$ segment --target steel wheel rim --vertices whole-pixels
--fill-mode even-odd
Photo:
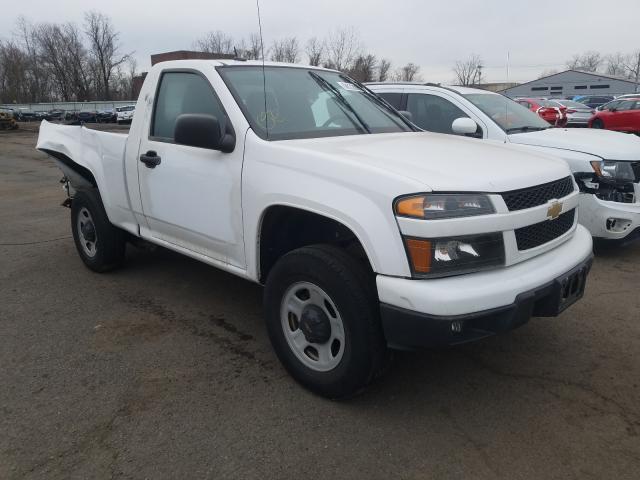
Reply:
[[[289,287],[283,297],[280,314],[283,333],[291,350],[300,361],[307,367],[315,371],[326,372],[336,368],[344,355],[345,343],[344,325],[337,307],[329,295],[319,287],[309,282],[297,282]],[[330,335],[328,340],[320,343],[309,341],[301,327],[303,320],[303,314],[311,309],[321,309],[327,317],[330,327]]]
[[[94,257],[97,252],[97,238],[94,221],[89,211],[86,207],[82,207],[79,212],[77,222],[77,231],[80,244],[85,254],[89,257]]]

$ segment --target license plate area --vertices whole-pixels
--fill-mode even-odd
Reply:
[[[573,272],[559,281],[560,285],[560,292],[558,310],[558,314],[564,310],[581,298],[584,294],[588,269],[583,268],[575,272]]]
[[[554,281],[549,293],[535,302],[533,316],[546,317],[557,316],[581,298],[584,294],[587,276],[591,267],[592,259],[591,257],[581,264]]]

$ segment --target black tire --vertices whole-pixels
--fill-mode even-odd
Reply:
[[[265,285],[264,296],[265,318],[270,339],[277,355],[284,366],[294,379],[313,392],[329,398],[344,398],[358,393],[383,371],[389,358],[381,324],[374,275],[365,268],[362,263],[339,248],[328,245],[315,245],[294,250],[282,257],[271,270]],[[308,282],[319,287],[328,295],[338,310],[344,329],[344,349],[338,364],[329,371],[317,371],[304,364],[296,355],[287,340],[281,318],[281,310],[287,290],[299,282]]]
[[[592,123],[591,127],[597,129],[604,129],[604,122],[600,119],[595,119]]]
[[[82,260],[87,267],[96,272],[106,272],[121,266],[124,261],[126,246],[126,235],[124,231],[114,226],[110,223],[97,189],[78,190],[74,196],[71,208],[71,226],[75,245]],[[78,218],[81,214],[86,215],[85,209],[89,213],[94,233],[94,254],[90,255],[82,245],[84,233],[80,231]]]

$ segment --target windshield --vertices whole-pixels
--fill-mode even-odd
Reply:
[[[278,140],[377,133],[405,132],[414,130],[404,118],[382,100],[343,74],[315,69],[267,66],[264,70],[259,66],[217,67],[255,133],[266,140]]]
[[[549,124],[532,111],[512,100],[502,95],[496,94],[482,94],[475,93],[463,95],[472,103],[488,116],[502,129],[507,133],[515,133],[519,131],[529,131],[540,130],[549,128]]]

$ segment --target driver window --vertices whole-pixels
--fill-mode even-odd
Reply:
[[[468,119],[468,116],[459,108],[449,101],[437,96],[428,94],[415,94],[409,93],[407,101],[407,109],[413,116],[412,121],[421,128],[428,131],[439,133],[454,134],[452,130],[452,124],[455,119],[463,117]]]
[[[173,141],[175,125],[178,116],[187,113],[197,113],[214,115],[220,123],[221,129],[224,133],[226,117],[221,104],[213,92],[212,87],[206,79],[197,74],[188,72],[166,72],[162,74],[155,104],[151,132],[151,137],[171,142]]]

